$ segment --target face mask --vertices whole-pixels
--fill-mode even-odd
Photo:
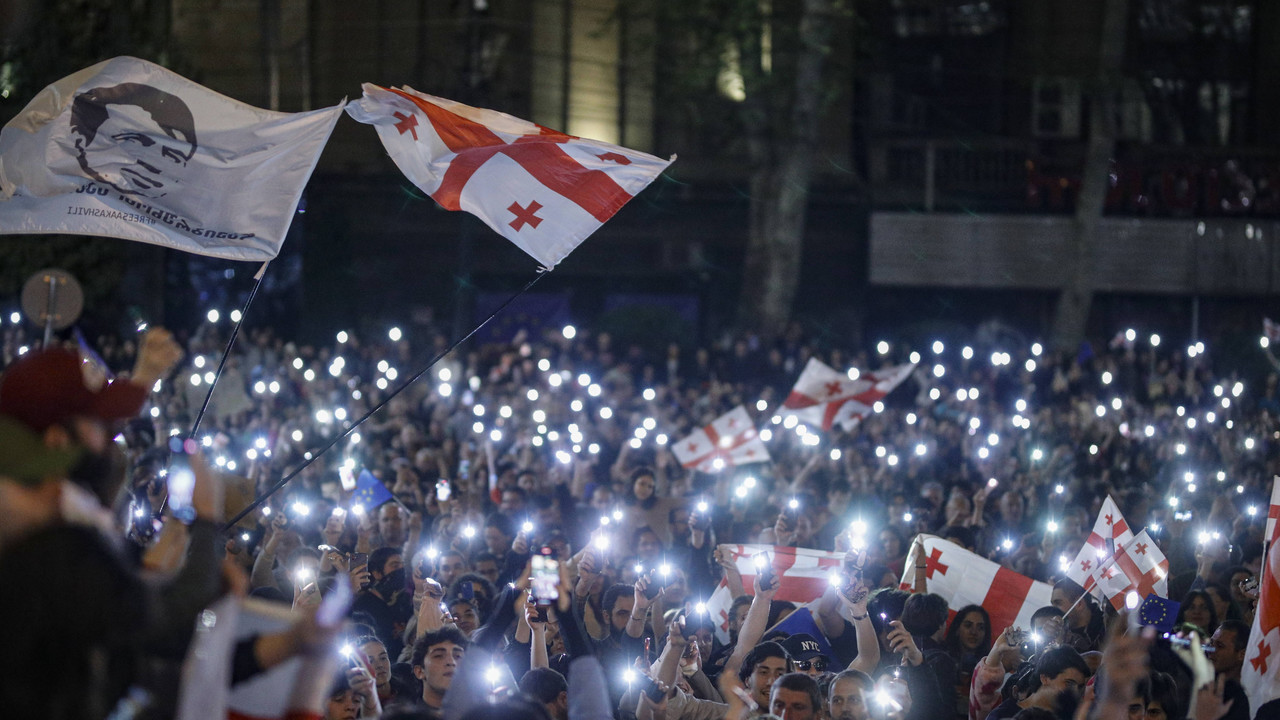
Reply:
[[[404,567],[387,573],[382,579],[377,582],[377,588],[384,596],[395,592],[404,590],[406,581],[406,572]]]

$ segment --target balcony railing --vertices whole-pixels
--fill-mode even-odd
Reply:
[[[882,209],[925,211],[1073,213],[1083,176],[1077,156],[1066,160],[1040,152],[1033,141],[990,139],[977,140],[889,139],[872,144],[870,165],[875,204]],[[1204,150],[1143,148],[1122,151],[1109,167],[1109,186],[1104,213],[1120,217],[1280,217],[1280,154],[1273,150],[1237,149],[1212,149]]]

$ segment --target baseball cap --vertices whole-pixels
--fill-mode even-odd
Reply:
[[[817,640],[811,635],[799,632],[788,637],[782,644],[793,661],[799,661],[811,659],[822,655]]]
[[[35,485],[47,477],[64,474],[72,467],[82,451],[76,447],[52,448],[45,446],[40,437],[24,424],[8,416],[0,415],[0,476],[14,480],[24,485]]]
[[[0,378],[0,413],[15,419],[38,433],[57,423],[75,416],[94,417],[109,423],[133,417],[139,413],[149,393],[149,389],[124,380],[108,383],[82,370],[83,360],[77,351],[56,347],[29,352],[7,368]]]

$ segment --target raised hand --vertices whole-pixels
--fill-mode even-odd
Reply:
[[[900,655],[903,659],[905,664],[909,664],[913,666],[919,666],[923,661],[923,656],[913,637],[903,626],[899,620],[895,620],[890,623],[891,630],[886,636],[886,640],[889,644],[892,651]]]

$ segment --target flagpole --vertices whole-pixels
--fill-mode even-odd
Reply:
[[[240,319],[234,323],[233,328],[223,352],[213,380],[209,385],[203,404],[193,423],[189,436],[194,438],[201,424],[203,418],[210,404],[216,383],[219,379],[229,357],[230,352],[237,338],[240,327],[247,316],[247,312],[256,295],[270,261],[262,263],[255,276],[255,282],[240,312]]]
[[[240,320],[234,323],[233,328],[218,365],[213,381],[209,383],[209,387],[201,408],[194,421],[188,437],[194,438],[199,428],[203,418],[210,404],[215,385],[221,375],[238,334],[240,326],[246,318],[248,309],[256,295],[270,261],[264,261],[255,274],[255,282],[245,303],[240,311]],[[163,515],[170,497],[166,493],[155,516]]]
[[[533,287],[548,271],[541,270],[527,284],[508,298],[475,327],[435,356],[428,364],[393,390],[381,401],[308,458],[303,463],[287,473],[263,494],[257,497],[223,526],[224,531],[230,528],[261,505],[302,471],[351,433],[427,372],[442,359],[464,342],[468,340],[519,297]]]

